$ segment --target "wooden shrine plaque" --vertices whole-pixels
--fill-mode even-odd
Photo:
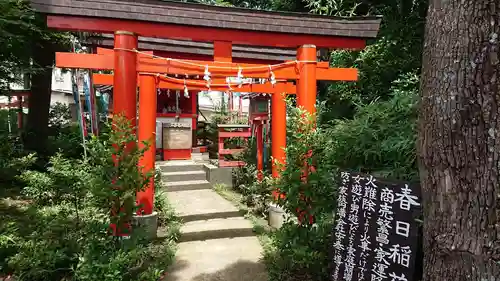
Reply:
[[[163,149],[191,149],[192,145],[192,132],[191,128],[188,124],[176,123],[164,123],[163,130]]]

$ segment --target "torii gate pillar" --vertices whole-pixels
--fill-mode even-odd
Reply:
[[[114,76],[113,105],[113,114],[123,114],[125,118],[131,122],[132,126],[136,127],[137,107],[137,53],[129,51],[138,48],[138,38],[136,34],[126,31],[116,31],[114,38]]]
[[[272,169],[272,174],[274,178],[278,178],[280,175],[280,166],[285,164],[286,158],[285,152],[286,144],[286,94],[278,92],[272,95],[271,110],[272,114],[271,119],[271,132],[272,142],[271,142],[273,162]]]
[[[144,153],[144,154],[139,161],[139,166],[142,167],[144,173],[154,172],[155,168],[156,146],[155,142],[156,126],[156,105],[157,101],[156,90],[156,76],[151,75],[140,74],[139,93],[139,116],[138,139],[138,144],[140,149],[144,149],[144,142],[148,142],[151,146]],[[152,215],[154,208],[154,178],[151,178],[149,183],[145,190],[137,193],[136,200],[141,207],[139,210],[139,215]]]
[[[304,45],[299,47],[297,51],[297,60],[300,61],[299,68],[299,78],[297,81],[297,106],[301,107],[312,115],[316,114],[316,108],[317,84],[316,69],[317,65],[316,60],[317,62],[316,45]]]

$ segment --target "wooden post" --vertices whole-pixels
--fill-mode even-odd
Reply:
[[[256,152],[258,177],[259,182],[263,179],[263,144],[264,146],[263,137],[263,121],[258,120],[260,121],[255,121],[256,129],[256,138],[257,142],[256,144],[257,148]]]
[[[198,123],[198,92],[196,91],[191,91],[189,92],[191,99],[191,107],[193,116],[192,123],[192,147],[198,147],[197,134],[198,127],[197,129]]]
[[[232,42],[228,41],[215,41],[213,44],[213,58],[215,62],[232,62]],[[228,96],[228,113],[231,114],[232,108],[232,97],[230,92],[227,92]],[[221,92],[221,104],[224,104],[224,92]]]
[[[228,92],[228,112],[230,115],[233,110],[233,94],[232,92]]]
[[[23,125],[23,120],[24,122],[23,113],[23,96],[18,94],[17,99],[19,103],[18,105],[17,120],[17,126],[20,132],[21,129],[22,131]]]
[[[243,111],[242,102],[242,98],[241,93],[238,98],[238,117],[241,118],[243,116],[242,111]]]
[[[114,41],[114,79],[113,83],[114,87],[113,94],[113,114],[123,114],[125,118],[131,122],[132,126],[136,126],[137,98],[137,54],[133,50],[138,48],[138,42],[137,37],[134,33],[126,31],[116,31]]]
[[[286,97],[284,93],[275,93],[272,95],[271,112],[271,122],[272,154],[273,162],[272,169],[272,174],[274,178],[279,177],[281,171],[279,169],[278,165],[274,161],[276,161],[280,164],[285,164],[286,158],[285,152],[286,144],[286,106],[285,97]]]
[[[151,75],[140,75],[139,102],[139,119],[138,136],[139,148],[144,148],[143,142],[146,141],[150,143],[150,147],[139,161],[139,166],[143,168],[144,173],[154,171],[155,164],[156,148],[155,142],[156,126],[156,78]],[[136,198],[138,205],[143,206],[138,210],[139,214],[147,215],[152,214],[153,210],[154,196],[154,178],[151,178],[149,185],[144,191],[138,192]]]
[[[297,51],[297,60],[302,61],[299,65],[299,78],[297,81],[297,103],[298,107],[301,107],[312,115],[316,114],[316,107],[315,109],[317,91],[316,76],[316,60],[317,62],[316,46],[312,45],[304,45],[299,47]]]
[[[297,106],[300,107],[310,114],[313,122],[317,119],[315,118],[316,110],[315,106],[316,104],[317,87],[316,70],[317,62],[316,47],[313,45],[303,45],[297,49],[297,58],[300,62],[299,67],[299,78],[297,81]],[[313,224],[314,218],[304,210],[297,209],[297,212],[299,223],[303,223],[305,214],[309,216],[309,224]],[[312,167],[309,167],[305,159],[304,162],[303,178],[306,182],[308,173]],[[306,159],[312,156],[312,150],[311,149],[308,154],[303,157]],[[304,197],[306,201],[309,199]]]

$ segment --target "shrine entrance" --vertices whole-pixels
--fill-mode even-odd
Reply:
[[[328,62],[318,62],[318,49],[363,49],[367,39],[376,37],[380,24],[380,18],[339,18],[258,11],[162,1],[143,1],[139,3],[128,1],[108,0],[104,2],[71,0],[31,0],[33,6],[38,12],[47,13],[47,27],[62,30],[114,34],[113,51],[105,54],[90,54],[56,53],[56,66],[64,68],[77,68],[113,71],[113,75],[100,78],[112,80],[113,90],[113,114],[122,114],[135,126],[137,118],[137,104],[139,104],[139,120],[138,129],[139,141],[155,139],[157,111],[164,106],[156,100],[158,89],[178,90],[186,98],[182,101],[188,109],[195,95],[192,91],[207,90],[227,90],[238,88],[237,92],[271,93],[272,157],[282,165],[286,161],[283,149],[286,145],[286,112],[283,94],[296,92],[298,106],[315,115],[317,80],[332,81],[356,81],[358,74],[356,68],[330,68]],[[155,37],[213,43],[212,60],[189,59],[172,56],[161,56],[141,51],[139,47],[140,37]],[[234,49],[241,46],[296,49],[296,59],[272,64],[233,62]],[[150,188],[138,195],[137,202],[146,206],[144,214],[151,214],[154,191],[152,182]],[[140,162],[147,170],[154,169],[155,151],[151,148]],[[228,83],[227,77],[261,79],[267,80],[264,84]],[[171,113],[167,106],[165,118],[184,118],[182,114],[192,115],[194,113]],[[279,170],[274,167],[272,176],[279,177]],[[192,116],[188,117],[189,125],[193,126]],[[94,77],[94,83],[99,83],[99,77]],[[139,99],[137,100],[137,86],[139,86]]]

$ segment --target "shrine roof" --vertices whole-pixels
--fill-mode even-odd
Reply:
[[[249,31],[263,33],[276,33],[292,35],[296,34],[332,37],[357,38],[367,39],[376,37],[380,26],[381,17],[333,17],[299,13],[264,11],[230,7],[225,7],[169,1],[150,0],[31,0],[34,10],[51,15],[112,19],[197,27],[213,28],[240,31]],[[161,33],[156,37],[162,37]],[[233,38],[227,38],[230,42]]]
[[[183,54],[188,54],[213,57],[213,43],[159,38],[155,38],[139,36],[138,41],[138,45],[139,49],[144,50]],[[267,61],[273,61],[278,62],[296,59],[296,50],[292,49],[258,47],[250,46],[234,45],[232,48],[232,55],[233,59],[251,59]],[[84,45],[102,47],[113,48],[114,44],[114,36],[110,34],[101,34],[89,36],[81,43]]]

